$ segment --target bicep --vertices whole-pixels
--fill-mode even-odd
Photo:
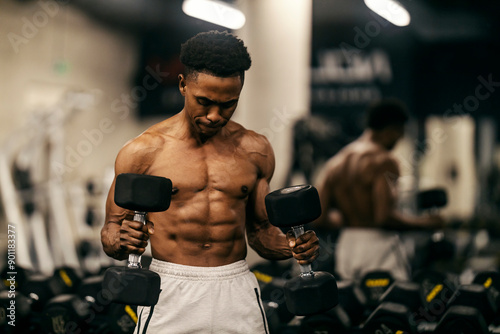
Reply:
[[[256,228],[259,224],[268,224],[268,217],[265,205],[265,197],[270,191],[270,182],[274,172],[275,165],[274,154],[267,140],[263,156],[258,167],[259,172],[257,178],[254,189],[250,195],[247,205],[247,227],[252,228]]]
[[[131,214],[131,211],[122,208],[115,204],[114,198],[116,178],[119,174],[126,173],[135,173],[139,174],[144,173],[144,164],[140,163],[140,156],[136,155],[137,151],[133,144],[129,143],[121,149],[116,158],[114,167],[115,173],[114,178],[110,187],[106,201],[106,211],[105,224],[110,223],[116,223],[121,224],[121,222],[127,215]]]
[[[259,225],[267,223],[268,219],[267,211],[265,205],[265,197],[269,192],[269,183],[264,179],[259,179],[256,184],[255,189],[251,197],[248,202],[247,209],[247,228],[253,229],[259,227]]]

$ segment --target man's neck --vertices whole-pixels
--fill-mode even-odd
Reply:
[[[370,142],[386,150],[387,150],[387,148],[384,144],[384,142],[381,134],[378,132],[371,129],[366,129],[363,133],[361,137],[366,141]]]

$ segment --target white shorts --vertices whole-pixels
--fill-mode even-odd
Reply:
[[[340,275],[341,279],[360,279],[367,272],[373,270],[388,270],[396,280],[401,280],[405,281],[410,278],[409,261],[403,246],[397,233],[373,228],[343,228],[339,235],[336,248],[336,272]]]
[[[161,291],[158,303],[152,307],[137,307],[138,320],[134,334],[154,334],[158,333],[179,334],[202,334],[215,333],[219,334],[254,333],[268,334],[267,322],[260,296],[260,290],[255,276],[249,269],[247,263],[243,260],[227,265],[216,267],[195,267],[170,263],[153,259],[149,269],[159,274],[161,278]]]

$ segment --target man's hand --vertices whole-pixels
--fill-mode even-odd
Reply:
[[[431,229],[442,229],[444,228],[446,224],[445,221],[442,216],[435,214],[431,214],[433,215],[426,216],[425,219],[425,227]]]
[[[289,231],[286,235],[287,241],[289,245],[292,250],[293,257],[297,260],[300,265],[308,264],[314,261],[318,257],[319,253],[319,240],[314,231],[309,230],[296,239],[292,231]]]
[[[148,244],[149,236],[154,234],[154,225],[150,220],[145,224],[141,223],[141,222],[124,219],[122,222],[120,229],[120,249],[123,253],[127,254],[131,253],[141,255],[144,251]]]

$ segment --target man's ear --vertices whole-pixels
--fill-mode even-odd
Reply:
[[[185,96],[186,88],[186,80],[183,74],[179,74],[178,76],[179,82],[179,89],[182,96]]]

